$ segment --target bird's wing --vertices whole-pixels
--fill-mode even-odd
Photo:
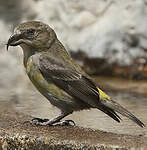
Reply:
[[[67,64],[69,65],[65,65],[65,61],[63,64],[63,60],[60,59],[60,60],[52,56],[42,55],[41,54],[39,61],[39,65],[41,73],[42,73],[46,80],[52,80],[56,85],[57,86],[65,91],[70,95],[83,101],[94,107],[98,104],[99,98],[99,92],[92,80],[83,75],[74,68],[74,66]]]
[[[103,105],[101,105],[99,94],[99,90],[91,79],[87,77],[79,72],[71,65],[65,65],[65,63],[61,62],[63,61],[55,58],[56,57],[41,55],[39,61],[40,59],[39,64],[40,70],[45,79],[48,81],[52,80],[56,85],[57,86],[65,91],[70,95],[78,99],[83,101],[88,104],[99,109],[111,117],[118,122],[120,122],[120,118],[113,110],[113,109],[106,107]]]

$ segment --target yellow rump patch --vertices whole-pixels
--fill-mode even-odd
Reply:
[[[99,94],[100,99],[110,99],[110,96],[109,96],[105,93],[99,88],[97,88],[100,94],[100,96]]]

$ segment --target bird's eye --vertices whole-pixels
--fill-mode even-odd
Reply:
[[[34,29],[28,29],[26,32],[27,34],[32,35],[36,32],[35,31]]]

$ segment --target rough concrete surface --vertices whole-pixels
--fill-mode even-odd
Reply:
[[[146,138],[142,136],[135,136],[116,134],[104,132],[98,130],[94,130],[86,128],[76,127],[52,127],[34,126],[27,123],[23,124],[25,123],[23,122],[32,118],[29,116],[25,116],[24,114],[16,112],[12,110],[2,109],[0,115],[0,149],[3,150],[21,150],[47,150],[45,149],[54,150],[97,150],[95,149],[102,150],[146,150],[147,148],[147,138]]]

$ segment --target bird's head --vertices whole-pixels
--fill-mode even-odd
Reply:
[[[56,39],[56,35],[53,29],[52,29],[46,24],[42,23],[38,21],[29,21],[31,22],[26,22],[19,25],[15,28],[14,32],[10,37],[7,44],[7,51],[10,45],[11,46],[15,46],[20,45],[23,49],[23,47],[27,47],[36,51],[42,51],[44,49],[48,49],[54,41]]]

